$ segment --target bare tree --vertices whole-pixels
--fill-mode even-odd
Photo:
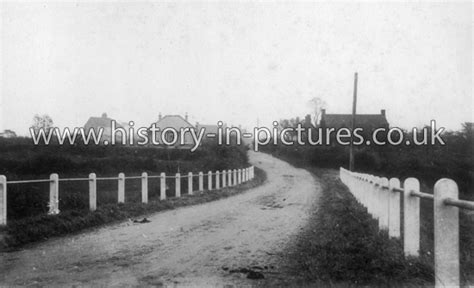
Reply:
[[[49,115],[45,114],[41,115],[35,114],[34,118],[33,116],[33,121],[32,128],[36,131],[42,129],[46,132],[50,132],[48,131],[54,126],[52,118]]]
[[[314,125],[317,126],[320,120],[321,116],[321,110],[325,108],[327,104],[326,103],[324,100],[319,97],[314,97],[308,101],[310,106],[311,106],[313,114],[313,117]]]

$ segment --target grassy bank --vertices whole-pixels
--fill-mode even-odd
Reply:
[[[18,247],[28,243],[46,240],[52,237],[64,235],[70,233],[76,233],[85,229],[125,220],[131,218],[142,217],[153,213],[185,206],[199,204],[231,196],[242,192],[248,189],[262,184],[266,179],[266,175],[264,171],[255,167],[255,178],[248,182],[237,186],[224,188],[219,190],[205,191],[201,193],[197,192],[193,195],[186,194],[179,198],[172,198],[162,201],[157,197],[150,198],[148,204],[133,202],[121,204],[106,204],[98,207],[96,211],[92,212],[85,210],[68,210],[58,215],[51,216],[45,215],[39,215],[10,221],[6,227],[1,228],[0,233],[4,235],[4,249],[10,249]]]
[[[405,259],[403,255],[403,249],[399,241],[389,239],[386,232],[380,232],[376,221],[369,216],[365,208],[360,205],[338,178],[338,172],[334,170],[312,168],[312,172],[322,184],[322,194],[317,207],[312,215],[308,225],[302,233],[289,257],[294,264],[292,270],[304,278],[304,282],[319,282],[345,286],[358,285],[384,286],[405,285],[411,286],[430,285],[434,280],[432,263],[430,257],[412,258]]]
[[[325,241],[332,242],[330,249],[347,249],[339,255],[335,253],[329,254],[333,261],[326,260],[321,262],[323,266],[333,269],[334,273],[326,269],[321,272],[318,264],[309,262],[305,270],[310,270],[328,279],[339,281],[349,281],[349,283],[364,283],[364,279],[370,283],[379,283],[384,279],[388,279],[386,283],[394,282],[407,281],[411,284],[426,281],[434,281],[434,275],[429,280],[426,268],[421,272],[412,274],[385,264],[381,264],[374,270],[361,259],[352,264],[365,263],[361,266],[355,265],[356,270],[352,272],[337,272],[341,265],[345,266],[349,259],[358,258],[362,255],[377,264],[380,259],[390,259],[396,267],[413,266],[403,258],[401,241],[387,240],[387,236],[379,232],[375,221],[366,213],[366,209],[359,205],[347,189],[338,178],[337,170],[317,168],[298,158],[295,159],[284,155],[278,155],[282,159],[300,167],[304,167],[311,171],[324,185],[324,195],[319,204],[318,215],[314,215],[308,229],[313,232],[304,236],[313,241]],[[462,283],[474,285],[474,225],[472,217],[468,213],[460,212],[460,247],[461,279]],[[433,226],[433,201],[421,198],[420,217],[421,230],[420,235],[421,258],[416,263],[422,263],[425,268],[433,266],[434,237]],[[375,250],[367,251],[359,254],[356,250],[362,247],[367,250],[367,247],[378,247],[379,251],[385,251],[386,255],[374,252]],[[428,193],[433,193],[427,184],[422,182],[422,190]],[[309,242],[300,244],[304,247],[315,245]],[[348,239],[352,245],[345,246]],[[316,254],[311,257],[317,258],[322,256]],[[347,259],[341,256],[345,254],[349,255]],[[375,242],[383,246],[374,246]],[[327,223],[328,226],[318,227]],[[316,277],[309,276],[310,280]],[[385,245],[384,250],[380,250]],[[334,226],[332,230],[330,225]]]

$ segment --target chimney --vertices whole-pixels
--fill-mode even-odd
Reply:
[[[160,111],[158,118],[160,118],[157,120],[161,120],[162,119],[162,115]]]
[[[107,118],[107,113],[103,112],[105,113],[102,113],[102,118]]]
[[[321,109],[321,118],[325,116],[326,112],[326,109]]]
[[[185,120],[188,121],[188,113],[186,111],[185,116]]]
[[[381,115],[385,117],[386,115],[386,110],[385,109],[381,109]]]

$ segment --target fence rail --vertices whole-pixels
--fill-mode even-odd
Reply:
[[[123,173],[119,173],[117,177],[97,177],[95,173],[91,173],[88,178],[59,178],[58,174],[52,173],[49,179],[19,180],[8,181],[5,175],[0,175],[0,225],[7,225],[7,186],[15,184],[38,183],[49,183],[49,201],[48,206],[49,208],[48,215],[55,215],[60,213],[59,206],[59,182],[74,181],[89,181],[89,209],[94,212],[97,208],[97,181],[114,180],[118,182],[117,190],[118,196],[118,203],[125,203],[125,181],[133,179],[141,179],[141,197],[142,203],[148,203],[148,179],[153,178],[160,178],[160,200],[165,200],[167,187],[166,183],[166,179],[175,179],[175,197],[181,197],[181,179],[188,178],[188,194],[192,195],[195,190],[193,188],[193,177],[198,177],[198,191],[204,191],[204,172],[194,173],[190,172],[182,175],[179,172],[174,175],[167,175],[163,172],[158,175],[148,175],[145,171],[139,176],[127,176]],[[208,181],[207,190],[214,190],[234,186],[248,181],[254,179],[254,165],[247,168],[217,171],[215,172],[210,171],[206,174]]]
[[[340,167],[340,179],[349,189],[359,203],[366,207],[369,214],[378,221],[379,229],[388,231],[388,236],[396,238],[401,238],[401,223],[403,219],[403,244],[405,256],[419,256],[420,234],[420,198],[428,199],[433,201],[434,215],[434,244],[435,287],[460,286],[459,235],[459,208],[474,210],[474,202],[458,199],[458,186],[453,180],[445,178],[438,180],[434,187],[434,195],[420,191],[420,182],[415,178],[407,178],[403,183],[402,189],[400,179],[394,178],[390,179],[382,178],[367,174],[352,172]]]

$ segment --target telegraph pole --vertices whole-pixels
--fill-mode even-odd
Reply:
[[[355,129],[356,123],[355,124],[356,114],[357,94],[358,73],[356,72],[354,75],[354,84],[353,97],[352,118],[352,132],[350,146],[350,153],[349,158],[350,156],[349,163],[349,170],[352,171],[354,170],[354,151],[353,138],[353,134]]]

